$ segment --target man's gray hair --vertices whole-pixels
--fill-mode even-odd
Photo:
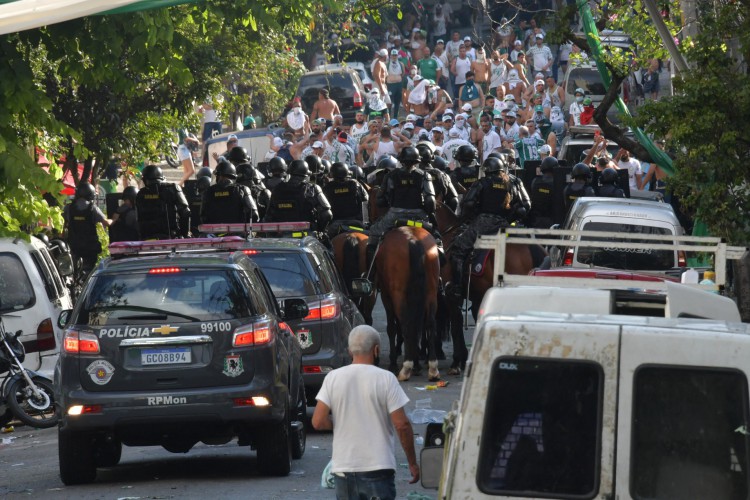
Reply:
[[[371,326],[367,325],[359,325],[351,330],[348,339],[348,348],[352,355],[361,355],[370,353],[375,345],[380,345],[380,335],[378,331]]]

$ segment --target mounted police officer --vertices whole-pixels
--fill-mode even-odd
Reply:
[[[137,192],[136,205],[140,235],[142,240],[157,239],[167,239],[179,236],[185,236],[189,233],[191,212],[186,198],[181,188],[173,183],[164,182],[164,177],[161,169],[155,165],[148,165],[143,169],[142,176],[145,187]]]
[[[565,207],[566,211],[570,208],[577,198],[584,197],[591,197],[596,196],[594,189],[588,185],[591,175],[590,167],[584,163],[579,163],[575,165],[571,171],[572,182],[567,185],[563,192]]]
[[[308,221],[312,230],[323,231],[332,218],[331,207],[329,202],[319,186],[309,183],[309,170],[307,164],[304,160],[295,160],[290,163],[289,171],[290,179],[277,185],[272,192],[270,203],[264,221],[269,222],[285,222]]]
[[[543,159],[540,166],[542,177],[537,177],[532,181],[531,188],[531,208],[530,215],[531,223],[534,228],[548,229],[553,225],[555,217],[555,208],[553,196],[554,181],[553,172],[558,165],[558,160],[554,157],[550,156]]]
[[[277,156],[271,158],[268,165],[268,171],[271,175],[263,180],[266,187],[272,192],[277,185],[287,180],[287,172],[288,168],[286,162],[281,158]]]
[[[64,208],[64,215],[67,238],[74,261],[82,259],[82,270],[87,274],[93,269],[102,250],[97,233],[97,225],[101,224],[106,228],[112,223],[94,203],[96,195],[96,188],[90,183],[83,181],[77,186],[74,200]]]
[[[238,223],[257,222],[259,218],[258,209],[249,188],[236,183],[237,175],[234,165],[227,159],[220,159],[214,171],[216,183],[208,188],[203,195],[200,217],[202,224],[229,223]]]
[[[208,167],[201,167],[196,174],[196,182],[191,184],[189,189],[186,185],[184,193],[188,201],[191,213],[196,215],[191,217],[191,234],[196,236],[199,232],[198,228],[201,222],[200,217],[203,195],[210,186],[212,178],[212,170]]]
[[[466,260],[472,252],[473,246],[478,235],[496,234],[502,227],[508,227],[516,215],[518,200],[514,200],[514,190],[507,169],[507,164],[504,159],[488,157],[483,164],[485,177],[474,183],[464,197],[461,206],[461,212],[464,217],[474,217],[465,230],[454,239],[451,263],[453,272],[451,285],[447,291],[455,297],[461,298]]]
[[[363,203],[367,202],[369,198],[367,193],[359,181],[350,178],[351,171],[344,162],[336,162],[332,165],[331,172],[332,180],[323,188],[323,192],[331,205],[332,214],[332,222],[328,228],[328,235],[332,238],[340,232],[342,225],[352,225],[363,228]]]
[[[377,247],[384,233],[391,228],[397,220],[414,220],[429,221],[429,215],[435,212],[435,193],[431,176],[416,167],[420,160],[420,156],[416,148],[407,145],[400,153],[398,159],[402,166],[387,173],[377,195],[378,206],[385,207],[390,207],[387,213],[370,227],[370,234],[367,248],[368,262],[372,262]]]
[[[619,188],[616,184],[618,177],[617,171],[613,168],[607,167],[602,172],[599,178],[600,186],[598,192],[598,196],[603,197],[624,198],[625,194],[623,190]]]
[[[383,155],[377,162],[374,170],[367,175],[367,182],[372,186],[382,186],[383,181],[388,173],[396,169],[400,166],[397,160],[392,155]]]
[[[418,143],[416,147],[420,155],[420,159],[419,168],[430,175],[432,178],[436,199],[442,200],[440,201],[454,212],[458,209],[458,195],[451,179],[447,174],[435,168],[432,164],[435,158],[435,150],[433,144],[425,141]]]
[[[140,239],[138,228],[138,223],[135,205],[138,189],[133,186],[127,186],[122,193],[122,203],[113,214],[112,223],[109,227],[109,236],[110,242],[129,241],[139,241]]]
[[[460,145],[456,151],[455,155],[455,159],[458,164],[457,168],[451,172],[451,178],[455,186],[461,186],[464,192],[468,191],[471,186],[479,179],[479,166],[477,162],[478,156],[477,150],[472,145]]]

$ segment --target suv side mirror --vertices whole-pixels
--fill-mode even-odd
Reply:
[[[72,313],[72,309],[67,309],[62,311],[61,311],[60,315],[59,315],[57,323],[60,328],[65,328],[70,318],[70,314]]]
[[[422,449],[420,455],[420,474],[422,487],[429,489],[439,489],[440,481],[442,470],[442,466],[445,448],[441,446],[431,446]]]
[[[365,278],[357,278],[352,280],[351,285],[352,295],[356,298],[366,297],[372,294],[373,288],[372,282]]]
[[[291,298],[284,301],[283,316],[283,320],[291,320],[305,318],[309,313],[309,309],[305,299]]]

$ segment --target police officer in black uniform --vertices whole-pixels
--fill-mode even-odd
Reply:
[[[492,157],[500,160],[505,167],[505,171],[508,175],[511,184],[512,192],[513,213],[511,222],[519,221],[523,222],[531,210],[531,200],[521,178],[510,172],[510,168],[516,166],[515,160],[513,155],[513,151],[508,149],[504,149],[499,152],[489,153],[488,158]]]
[[[507,169],[507,165],[504,160],[488,156],[483,165],[485,177],[474,183],[464,197],[461,206],[461,213],[466,217],[474,217],[465,230],[454,239],[451,263],[453,272],[452,281],[446,291],[457,298],[461,298],[466,260],[469,256],[478,235],[495,234],[502,228],[508,226],[515,215],[514,207],[518,202],[513,199],[514,193]]]
[[[127,186],[122,193],[122,203],[113,214],[112,223],[109,227],[109,234],[110,242],[131,241],[138,241],[140,240],[137,216],[135,205],[138,189],[133,186]]]
[[[361,183],[350,177],[351,172],[348,166],[342,162],[336,162],[332,165],[331,172],[332,180],[323,188],[323,192],[331,205],[332,214],[332,221],[328,228],[328,235],[332,238],[340,232],[342,225],[352,225],[358,227],[363,227],[363,215],[362,204],[367,202],[369,198],[367,193]]]
[[[312,154],[305,157],[305,162],[307,163],[310,174],[309,173],[311,183],[316,184],[322,188],[327,182],[325,167],[321,158],[316,155]]]
[[[455,212],[458,207],[458,195],[449,175],[433,167],[432,163],[435,157],[435,150],[433,144],[425,141],[418,143],[416,147],[420,155],[420,159],[419,168],[432,176],[436,199],[440,199],[443,204]]]
[[[602,197],[625,198],[625,194],[623,190],[619,188],[616,184],[618,177],[617,171],[613,168],[607,167],[602,172],[599,178],[600,186],[598,192],[598,196]]]
[[[288,168],[286,162],[282,158],[275,156],[269,160],[268,169],[270,176],[265,178],[263,181],[266,187],[272,192],[277,185],[287,180],[287,172]]]
[[[193,236],[198,235],[199,231],[200,219],[200,215],[203,195],[211,184],[212,172],[209,167],[201,167],[196,174],[196,183],[187,184],[184,193],[188,201],[192,216],[190,220],[191,224],[191,233]]]
[[[263,174],[258,171],[253,164],[251,159],[247,152],[246,148],[237,146],[233,148],[229,153],[228,160],[235,166],[237,174],[237,184],[245,186],[250,189],[252,196],[256,203],[259,213],[261,220],[265,214],[270,198],[270,191],[263,182],[264,178]]]
[[[579,163],[575,165],[571,171],[572,182],[567,185],[563,192],[565,206],[566,212],[570,208],[577,198],[584,197],[591,197],[596,196],[594,189],[587,184],[591,176],[591,171],[588,165],[584,163]]]
[[[145,187],[139,190],[136,199],[136,206],[140,235],[142,240],[159,239],[167,239],[180,236],[185,236],[189,233],[191,212],[186,198],[180,186],[173,183],[164,182],[164,177],[161,169],[155,165],[147,165],[142,172],[142,177]]]
[[[433,167],[440,171],[444,173],[448,173],[448,162],[443,156],[435,155],[432,162]],[[455,190],[455,183],[454,188]]]
[[[456,150],[455,159],[458,163],[458,167],[451,172],[451,179],[456,186],[461,186],[464,192],[468,191],[471,186],[479,179],[479,165],[477,164],[478,154],[477,150],[472,145],[462,145]]]
[[[229,223],[238,223],[257,222],[259,218],[258,209],[249,188],[236,183],[237,175],[236,170],[229,160],[221,157],[214,171],[216,183],[208,188],[203,196],[200,216],[202,224]]]
[[[431,175],[416,167],[420,160],[419,152],[413,146],[406,146],[400,153],[398,159],[402,167],[391,170],[387,173],[377,195],[378,206],[385,207],[390,207],[387,213],[370,227],[370,234],[367,247],[368,262],[371,262],[376,250],[384,233],[391,228],[397,220],[414,220],[429,221],[429,215],[435,212],[435,193]]]
[[[374,170],[367,175],[367,181],[372,186],[381,186],[387,174],[391,171],[400,167],[398,162],[392,155],[383,155],[377,162]]]
[[[530,217],[532,227],[537,228],[548,229],[553,225],[554,221],[555,210],[553,196],[554,181],[553,170],[559,165],[558,160],[554,157],[550,156],[541,161],[540,169],[543,176],[534,178],[531,185],[531,206]]]
[[[270,203],[264,221],[269,222],[286,222],[309,221],[311,229],[323,232],[332,218],[331,205],[319,186],[309,182],[309,170],[307,164],[304,160],[295,160],[290,163],[289,171],[290,179],[277,185],[272,192]]]
[[[97,223],[107,227],[112,223],[95,204],[96,190],[94,186],[84,180],[77,186],[74,200],[64,208],[64,215],[67,238],[74,261],[81,259],[83,272],[87,274],[93,269],[102,250],[97,233]]]

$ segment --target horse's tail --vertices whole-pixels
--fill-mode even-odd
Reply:
[[[342,272],[348,293],[352,295],[352,280],[360,277],[359,258],[359,239],[349,236],[343,241],[342,252]]]
[[[407,334],[420,334],[424,328],[424,321],[426,301],[426,273],[425,269],[426,263],[426,252],[422,242],[416,239],[409,239],[409,283],[407,289],[406,303],[408,310],[406,314],[408,326],[410,330]]]

